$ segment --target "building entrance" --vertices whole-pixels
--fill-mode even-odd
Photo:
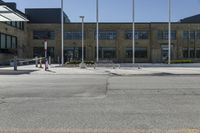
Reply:
[[[65,62],[78,61],[82,60],[81,59],[82,54],[82,50],[81,47],[66,47],[64,50],[64,58]]]
[[[161,48],[161,61],[163,62],[167,62],[168,60],[168,49],[169,51],[168,45],[162,45]],[[173,46],[171,46],[171,60],[173,56],[172,57],[173,53]]]

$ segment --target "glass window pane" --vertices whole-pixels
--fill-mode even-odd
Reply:
[[[11,47],[11,36],[7,35],[6,39],[7,37],[7,49],[10,49]]]
[[[81,40],[82,38],[82,32],[65,32],[64,35],[64,39],[67,40]]]
[[[6,36],[3,34],[1,34],[1,48],[4,49],[6,48]]]
[[[46,39],[53,40],[55,39],[55,32],[51,31],[34,31],[33,34],[33,39],[37,39],[44,40]]]
[[[143,40],[148,39],[148,31],[135,31],[135,39],[138,40]],[[130,39],[130,41],[133,37],[131,36],[133,35],[132,31],[127,31],[129,32],[125,32],[125,37],[126,39]]]
[[[168,38],[169,34],[168,36],[168,31],[158,31],[158,40],[168,40]],[[171,38],[172,40],[176,40],[176,31],[171,31]]]
[[[148,57],[147,52],[148,54],[147,49],[148,48],[135,48],[135,57],[138,58],[147,58]],[[126,58],[132,58],[133,57],[132,52],[133,54],[132,48],[126,48]]]
[[[104,32],[99,32],[99,40],[115,40],[117,37],[117,32],[113,31],[106,31]],[[96,32],[94,33],[95,35],[95,40],[96,38]]]
[[[12,37],[12,48],[15,49],[17,48],[17,38],[16,37]]]

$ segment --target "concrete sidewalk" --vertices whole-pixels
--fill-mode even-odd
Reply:
[[[167,67],[161,66],[159,68],[157,64],[157,67],[155,67],[149,66],[151,67],[143,67],[139,68],[135,66],[136,67],[123,67],[114,69],[111,67],[98,67],[95,69],[93,68],[81,69],[77,67],[78,68],[71,68],[61,67],[58,65],[51,65],[49,69],[49,71],[45,71],[44,68],[37,68],[33,65],[24,66],[20,66],[18,67],[18,71],[13,71],[13,67],[10,67],[0,68],[0,73],[1,75],[5,75],[28,74],[34,74],[41,75],[39,74],[45,75],[43,74],[52,75],[74,75],[89,74],[87,75],[94,74],[109,74],[125,76],[134,75],[200,75],[200,67],[196,67],[199,65],[197,64],[193,65],[195,66],[187,67],[182,66],[172,67]]]
[[[157,67],[155,68],[143,68],[139,69],[135,68],[125,68],[109,70],[105,69],[104,71],[108,71],[113,74],[118,75],[126,76],[131,75],[200,75],[200,68],[195,68],[197,67],[192,68],[178,67]]]
[[[200,67],[200,63],[193,63],[179,64],[169,64],[157,63],[153,64],[155,63],[138,63],[134,64],[128,63],[123,63],[119,65],[122,67],[138,67],[136,66],[145,67]]]

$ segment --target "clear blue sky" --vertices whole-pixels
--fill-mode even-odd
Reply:
[[[131,8],[132,0],[99,0],[99,4],[100,20],[102,22],[131,22],[131,14],[132,10]],[[168,0],[135,0],[136,2],[136,21],[139,22],[160,22],[167,21],[168,19]],[[64,9],[66,13],[69,17],[72,22],[78,22],[80,21],[79,17],[80,15],[84,15],[86,17],[85,21],[90,22],[95,22],[96,15],[95,11],[95,4],[96,0],[64,0]],[[200,0],[172,0],[172,20],[174,21],[178,21],[182,18],[198,14],[200,14]],[[3,1],[10,2],[16,2],[18,6],[18,8],[22,11],[24,11],[24,8],[41,8],[45,7],[46,8],[50,7],[52,8],[56,8],[60,7],[60,0],[5,0]]]

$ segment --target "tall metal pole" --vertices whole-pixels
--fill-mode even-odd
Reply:
[[[47,52],[47,48],[48,48],[47,44],[47,40],[45,40],[44,43],[45,55],[45,71],[49,70],[48,69],[48,65]]]
[[[61,0],[61,64],[63,67],[64,63],[64,19],[63,6],[63,0]]]
[[[84,16],[80,16],[80,17],[82,20],[82,63],[84,63]]]
[[[133,3],[132,8],[132,57],[133,55],[132,59],[132,63],[135,64],[135,0],[133,0],[133,1],[132,5]]]
[[[169,0],[169,18],[168,31],[168,64],[171,64],[171,0]]]
[[[100,1],[96,0],[96,62],[100,61],[99,60],[99,2]]]

